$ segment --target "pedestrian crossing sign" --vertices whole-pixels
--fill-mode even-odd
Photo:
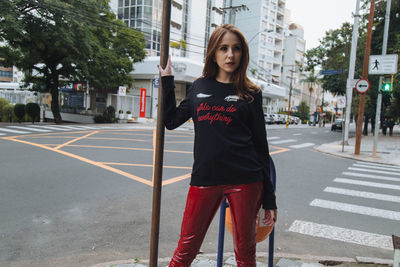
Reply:
[[[368,73],[371,75],[376,75],[393,74],[397,73],[398,58],[398,54],[392,54],[390,55],[370,55],[369,62],[369,69]]]

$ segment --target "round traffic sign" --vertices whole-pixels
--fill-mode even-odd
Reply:
[[[355,89],[360,93],[365,93],[369,90],[370,86],[370,84],[368,80],[366,79],[361,79],[359,80],[358,80],[355,86]]]

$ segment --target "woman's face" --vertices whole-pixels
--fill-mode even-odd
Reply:
[[[223,37],[215,53],[215,60],[218,66],[218,74],[217,78],[223,78],[221,79],[231,78],[232,74],[238,67],[240,63],[242,55],[242,49],[240,41],[237,35],[233,33],[228,31]]]

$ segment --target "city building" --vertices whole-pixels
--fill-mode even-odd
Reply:
[[[208,39],[215,27],[223,23],[223,13],[218,7],[223,7],[223,0],[192,1],[186,0],[173,0],[171,8],[170,43],[169,51],[173,62],[173,70],[175,75],[176,93],[178,100],[184,98],[188,89],[193,81],[201,75]],[[144,61],[134,65],[134,70],[131,74],[135,80],[133,85],[128,85],[127,96],[110,95],[107,99],[107,105],[111,104],[118,110],[131,111],[134,117],[139,117],[140,95],[145,91],[146,107],[145,117],[155,118],[157,113],[156,107],[158,102],[158,68],[161,45],[162,6],[162,0],[119,0],[117,7],[117,16],[128,26],[143,32],[146,40],[146,52],[147,56]],[[115,0],[112,4],[115,10]]]
[[[223,24],[229,14],[226,10],[230,3],[225,0],[207,0],[203,1],[173,0],[171,10],[170,45],[169,50],[172,57],[176,88],[176,95],[178,103],[185,97],[190,86],[194,80],[201,76],[208,40],[215,27]],[[159,78],[157,65],[159,64],[162,10],[162,0],[118,0],[118,4],[113,0],[112,9],[117,11],[117,16],[130,27],[134,28],[144,33],[146,40],[146,52],[147,56],[143,61],[134,65],[134,70],[131,74],[135,80],[133,85],[128,85],[127,94],[123,96],[115,94],[107,96],[107,105],[113,105],[118,110],[131,111],[134,117],[138,117],[144,91],[146,106],[145,117],[156,118],[157,112]],[[252,80],[262,88],[264,109],[267,113],[279,108],[274,103],[283,98],[284,94],[277,82],[273,84],[271,79],[267,80],[263,77],[272,78],[271,74],[258,77],[252,74]],[[275,81],[279,81],[280,70],[280,66],[275,66],[279,71]],[[281,53],[277,57],[281,63]]]
[[[13,80],[13,68],[11,67],[5,67],[2,61],[4,59],[0,58],[0,82],[12,82]]]
[[[285,0],[250,0],[246,1],[232,0],[228,0],[227,6],[235,7],[245,4],[247,9],[240,12],[235,12],[233,17],[229,16],[228,20],[232,21],[241,31],[245,36],[248,42],[250,51],[249,76],[254,78],[263,82],[269,87],[279,94],[277,95],[266,96],[263,100],[264,111],[267,113],[275,113],[284,108],[285,104],[284,99],[286,94],[286,90],[282,85],[281,81],[282,73],[282,61],[284,38]]]
[[[305,43],[304,36],[304,31],[303,27],[295,23],[290,23],[287,28],[285,34],[283,55],[282,68],[282,75],[281,80],[282,86],[286,87],[286,94],[285,98],[287,99],[285,109],[288,110],[289,106],[289,97],[291,102],[290,105],[290,109],[295,112],[302,99],[303,90],[301,73],[299,67],[304,64]]]

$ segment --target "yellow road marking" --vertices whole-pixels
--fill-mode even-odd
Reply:
[[[88,137],[85,139],[100,140],[115,140],[120,141],[118,140],[125,141],[133,141],[144,142],[148,142],[151,140],[140,139],[122,138],[116,138],[98,137]],[[33,136],[28,138],[31,138],[29,139],[40,138],[75,138],[75,136]]]
[[[138,148],[104,146],[76,145],[72,145],[72,143],[85,138],[87,139],[110,140],[139,141],[147,142],[151,140],[146,140],[122,138],[112,138],[90,137],[92,135],[97,133],[108,134],[119,134],[114,131],[150,131],[148,130],[140,130],[128,129],[130,130],[105,130],[92,132],[84,136],[78,137],[70,141],[63,144],[39,144],[17,139],[16,138],[34,137],[51,138],[75,138],[70,136],[62,136],[67,133],[51,133],[4,137],[0,139],[4,139],[27,144],[42,148],[68,156],[85,162],[92,165],[102,168],[115,173],[150,186],[153,186],[153,182],[114,168],[107,165],[131,166],[146,167],[154,167],[155,149]],[[62,147],[78,147],[95,148],[118,149],[130,150],[149,151],[153,151],[153,164],[140,164],[122,163],[102,162],[98,162],[64,151],[58,149]],[[190,173],[162,181],[163,186],[178,182],[187,179],[191,177],[191,173]],[[270,155],[290,151],[290,149],[272,146],[269,148],[278,149],[269,153],[272,154]],[[164,152],[175,153],[191,154],[194,152],[188,151],[164,150]],[[191,169],[191,167],[169,166],[163,166],[164,168],[181,169]],[[193,137],[193,135],[165,135],[169,137]],[[166,143],[192,143],[192,141],[170,141]],[[75,133],[80,134],[90,132],[88,131],[79,131],[77,132],[68,132],[68,134]],[[155,131],[153,131],[153,148],[155,147]],[[150,136],[150,134],[138,134],[141,135]],[[129,135],[139,135],[137,134],[126,134]],[[50,146],[57,146],[54,148],[48,146]],[[113,131],[113,133],[108,132]]]
[[[27,144],[59,153],[82,161],[87,163],[104,169],[115,173],[121,175],[125,177],[142,183],[148,185],[152,187],[153,186],[152,182],[151,182],[147,180],[131,174],[114,168],[98,162],[76,155],[60,150],[42,145],[22,140],[14,139],[8,139],[13,141]]]
[[[84,145],[68,145],[68,147],[75,147],[94,148],[98,148],[113,149],[130,150],[149,151],[153,151],[153,149],[141,148],[123,147],[102,146]],[[190,154],[194,153],[190,151],[185,151],[169,150],[164,150],[164,152],[175,153]]]
[[[112,165],[129,166],[147,167],[153,167],[153,165],[151,164],[142,164],[126,163],[108,162],[98,162],[107,165]],[[180,169],[192,169],[192,167],[188,167],[174,166],[163,165],[163,168]]]
[[[166,180],[162,182],[162,186],[163,186],[177,182],[191,177],[191,173],[189,173],[187,174],[173,178]]]
[[[279,150],[270,152],[270,154],[276,154],[284,152],[290,151],[290,149],[279,147],[271,146],[270,148],[278,149]]]
[[[89,133],[86,135],[79,137],[76,138],[67,142],[56,147],[55,148],[55,149],[59,149],[63,147],[71,144],[75,142],[83,139],[94,134],[98,133],[98,131],[94,131],[90,133]]]

